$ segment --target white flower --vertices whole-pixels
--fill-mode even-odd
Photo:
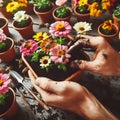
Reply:
[[[49,56],[45,56],[40,59],[40,64],[41,68],[45,68],[48,67],[51,62],[51,60]]]
[[[79,22],[77,23],[72,27],[78,32],[76,33],[85,34],[87,33],[85,32],[92,30],[91,26],[92,24],[91,23],[83,22]]]
[[[14,15],[13,19],[17,21],[17,22],[21,22],[22,20],[26,20],[30,17],[26,14],[25,15],[25,11],[21,11],[23,10],[16,12]]]

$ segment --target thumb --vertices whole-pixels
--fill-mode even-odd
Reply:
[[[59,94],[59,93],[61,89],[61,87],[60,82],[57,82],[45,77],[38,77],[36,80],[35,84],[44,90],[50,92],[54,93]]]

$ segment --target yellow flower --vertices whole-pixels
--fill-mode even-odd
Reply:
[[[27,7],[28,1],[26,0],[18,0],[18,4],[19,3],[21,7]]]
[[[18,10],[20,6],[18,3],[19,2],[13,2],[15,1],[8,3],[8,5],[6,7],[6,11],[9,12],[14,12]]]
[[[78,3],[79,6],[88,4],[88,0],[79,0]]]
[[[112,20],[108,20],[104,21],[102,28],[103,29],[107,30],[105,29],[109,30],[112,30],[113,29],[113,25]]]
[[[110,9],[111,3],[110,5],[110,0],[102,0],[102,9],[107,10],[109,7]]]
[[[50,37],[48,35],[45,31],[44,33],[42,32],[38,32],[37,34],[32,37],[37,41],[42,42],[46,39]]]

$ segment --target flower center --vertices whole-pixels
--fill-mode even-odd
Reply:
[[[56,30],[61,31],[65,30],[65,27],[63,23],[60,23],[56,25]]]
[[[61,50],[58,50],[57,52],[57,56],[60,57],[63,55],[64,55],[65,51]]]
[[[0,86],[2,86],[4,82],[2,82],[4,81],[0,79]]]
[[[79,27],[80,32],[81,31],[84,31],[85,30],[84,27],[80,26],[82,27]]]
[[[46,58],[43,62],[43,64],[48,64],[48,60]]]
[[[27,50],[28,49],[32,46],[30,42],[25,42],[24,46]]]

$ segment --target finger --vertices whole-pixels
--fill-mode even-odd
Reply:
[[[45,77],[38,77],[36,80],[36,84],[40,87],[46,91],[51,92],[56,94],[60,94],[62,91],[62,89],[64,86],[65,85],[60,82],[52,81],[52,80]]]
[[[81,40],[81,44],[85,45],[83,46],[88,46],[88,45],[93,47],[97,47],[101,44],[100,43],[104,41],[104,38],[100,37],[101,36],[95,37],[87,35],[80,35],[81,39],[79,40]]]
[[[51,104],[56,102],[54,101],[57,101],[61,98],[59,96],[53,93],[51,93],[47,91],[44,90],[38,86],[38,84],[35,79],[34,78],[34,77],[29,69],[28,73],[31,80],[32,84],[34,87],[38,92],[39,93],[41,94],[43,101],[44,101],[48,104],[53,105]],[[35,84],[37,83],[37,85]]]
[[[73,61],[71,66],[74,68],[78,68],[82,70],[85,70],[95,72],[97,70],[96,63],[95,61],[91,61],[81,60],[76,60],[74,61]]]

